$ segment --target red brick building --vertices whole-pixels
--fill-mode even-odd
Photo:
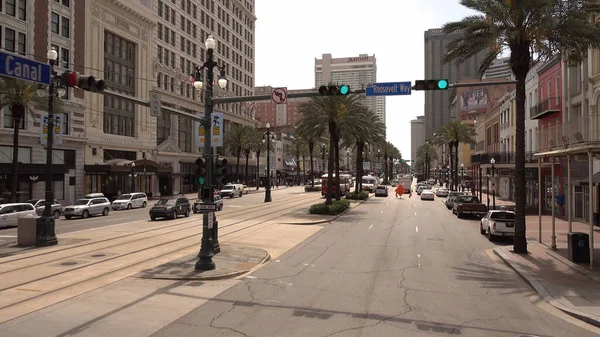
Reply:
[[[259,120],[259,127],[264,128],[267,122],[273,127],[294,126],[301,117],[299,110],[300,105],[309,101],[309,98],[287,98],[287,104],[276,104],[271,101],[258,101],[254,103],[255,118]],[[275,87],[263,86],[261,87],[255,87],[255,95],[270,95]],[[307,92],[307,90],[289,90],[287,94],[294,93]]]

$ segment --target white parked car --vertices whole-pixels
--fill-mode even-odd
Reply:
[[[480,232],[483,236],[487,234],[489,240],[492,241],[497,237],[502,236],[507,236],[514,237],[515,217],[515,213],[511,211],[501,210],[491,210],[481,219],[480,226]]]
[[[386,197],[388,197],[388,187],[386,186],[380,185],[375,188],[375,197],[381,196]]]
[[[17,226],[19,218],[26,217],[36,217],[37,215],[35,207],[29,203],[9,203],[0,205],[0,228],[6,227]]]
[[[423,200],[434,200],[434,195],[433,191],[429,190],[423,190],[420,195],[422,201]]]
[[[441,187],[437,190],[436,195],[438,197],[448,197],[449,193],[449,190],[445,187]]]
[[[113,210],[119,210],[137,208],[145,208],[147,205],[148,199],[146,194],[142,192],[137,192],[131,193],[122,194],[116,199],[112,202],[112,206]]]

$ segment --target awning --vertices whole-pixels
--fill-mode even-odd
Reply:
[[[131,164],[135,162],[134,171],[138,173],[144,173],[148,174],[152,173],[159,174],[172,174],[172,166],[165,166],[155,161],[148,159],[139,159],[134,161],[125,159],[112,159],[103,162],[103,164],[84,165],[84,170],[86,174],[100,174],[121,173],[126,174],[130,173],[132,168]]]
[[[290,166],[297,166],[297,165],[294,159],[286,159],[285,161],[285,165]]]

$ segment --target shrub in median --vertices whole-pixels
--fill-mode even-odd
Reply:
[[[346,199],[355,200],[364,200],[368,199],[369,195],[370,194],[366,191],[361,191],[357,193],[355,192],[348,193],[346,196]]]
[[[309,212],[311,214],[334,215],[337,215],[343,212],[349,208],[350,204],[349,200],[341,199],[340,201],[334,200],[331,205],[327,205],[324,203],[314,204],[310,207]]]
[[[320,185],[316,185],[313,187],[309,186],[305,186],[304,190],[306,191],[304,192],[316,192],[321,191],[321,187]]]

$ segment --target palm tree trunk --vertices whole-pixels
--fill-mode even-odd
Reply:
[[[387,152],[384,152],[384,160],[383,164],[384,174],[384,184],[388,184],[389,183],[388,178],[388,173],[387,156]]]
[[[11,186],[11,196],[10,198],[12,202],[17,202],[17,193],[19,180],[19,136],[21,120],[23,113],[16,110],[24,109],[24,107],[18,107],[13,105],[11,110],[13,118],[13,153],[12,164],[13,168]]]
[[[310,182],[311,188],[314,188],[314,179],[315,181],[314,172],[314,144],[311,140],[308,144],[309,155],[310,165]]]
[[[451,191],[454,191],[454,172],[453,174],[454,166],[454,162],[453,149],[452,142],[450,142],[449,145],[449,149],[450,171],[448,175],[448,186]]]
[[[240,176],[240,164],[241,150],[239,147],[236,151],[237,162],[236,165],[236,180],[238,180]]]
[[[525,167],[525,95],[526,91],[525,84],[526,76],[529,69],[529,60],[520,63],[528,65],[514,72],[517,81],[516,86],[516,113],[515,144],[516,148],[515,157],[515,185],[519,187],[515,192],[515,228],[514,245],[513,249],[515,253],[522,254],[527,254],[526,227],[526,219],[525,215],[526,207],[526,189],[521,187],[526,186]],[[521,53],[529,55],[529,50],[521,51]]]
[[[359,141],[355,144],[357,145],[356,168],[356,174],[355,193],[359,193],[361,190],[362,186],[363,164],[363,157],[364,143]]]
[[[299,186],[301,184],[300,177],[301,170],[302,170],[300,166],[300,156],[299,152],[296,152],[295,155],[297,159],[298,162],[297,165],[296,179]]]
[[[457,141],[456,140],[454,144],[455,146],[455,151],[454,153],[455,157],[454,166],[455,164],[454,176],[455,186],[455,190],[458,190],[458,173],[459,175],[458,168],[458,163],[459,159],[458,154],[458,150],[459,142]]]
[[[335,146],[334,145],[335,141],[334,137],[335,129],[335,122],[331,120],[329,122],[330,141],[329,142],[328,166],[327,192],[326,195],[326,204],[329,205],[332,203],[333,176],[334,166],[333,167],[334,159],[334,150]]]
[[[245,154],[245,165],[244,184],[248,184],[248,177],[249,159],[250,151],[246,151]]]
[[[256,150],[257,159],[256,170],[256,190],[259,190],[260,182],[260,153],[261,151],[259,149],[257,152]]]

